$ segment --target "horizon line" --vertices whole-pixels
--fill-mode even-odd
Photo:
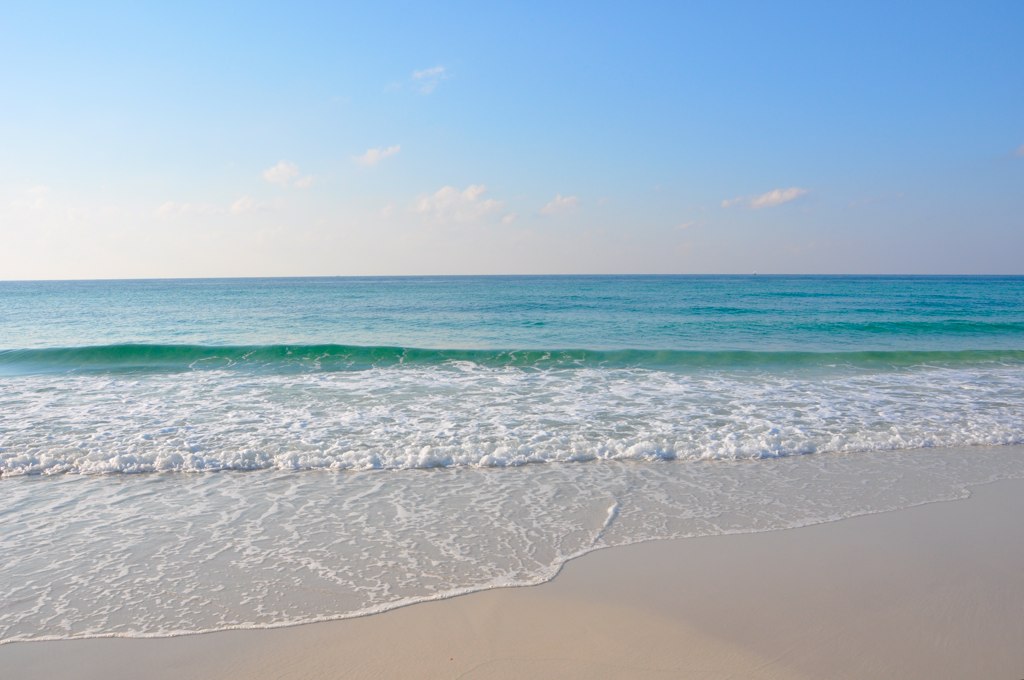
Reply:
[[[189,276],[64,278],[12,279],[0,278],[0,283],[62,283],[186,281],[307,280],[314,279],[408,279],[479,278],[635,278],[643,277],[660,278],[678,277],[683,278],[717,277],[752,278],[813,277],[918,278],[1024,278],[1024,273],[862,273],[852,272],[830,273],[751,273],[722,272],[718,273],[554,273],[532,274],[503,273],[497,274],[344,274],[322,275],[278,275],[264,276],[254,275],[232,276]]]

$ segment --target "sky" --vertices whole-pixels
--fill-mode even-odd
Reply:
[[[604,273],[1024,273],[1024,2],[864,2],[492,3],[54,3],[7,0],[0,15],[0,279],[155,278],[160,277]]]

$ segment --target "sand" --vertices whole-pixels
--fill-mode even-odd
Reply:
[[[655,542],[599,551],[569,563],[554,581],[537,587],[494,590],[437,602],[425,603],[363,618],[269,630],[235,631],[162,639],[104,639],[0,645],[0,676],[6,679],[237,678],[258,679],[383,678],[929,678],[1024,678],[1024,480],[1008,480],[974,488],[970,498],[785,531]]]

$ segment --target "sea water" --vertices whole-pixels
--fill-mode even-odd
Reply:
[[[578,277],[574,276],[181,280],[167,281],[0,282],[0,642],[112,635],[155,636],[242,627],[268,627],[357,615],[490,587],[538,583],[552,577],[566,560],[600,547],[661,538],[780,529],[963,496],[971,485],[1024,474],[1024,277]]]

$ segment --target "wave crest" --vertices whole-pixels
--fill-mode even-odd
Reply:
[[[623,349],[602,350],[580,349],[443,349],[325,344],[222,345],[160,344],[114,344],[89,346],[0,350],[0,374],[11,375],[58,372],[178,372],[215,369],[287,372],[350,371],[407,364],[423,366],[468,362],[487,367],[512,367],[532,369],[578,368],[647,368],[661,370],[771,368],[845,366],[871,368],[899,368],[925,364],[940,365],[962,365],[976,363],[1024,363],[1024,350],[991,349],[944,351],[895,350],[826,352],[721,350],[717,351]]]

